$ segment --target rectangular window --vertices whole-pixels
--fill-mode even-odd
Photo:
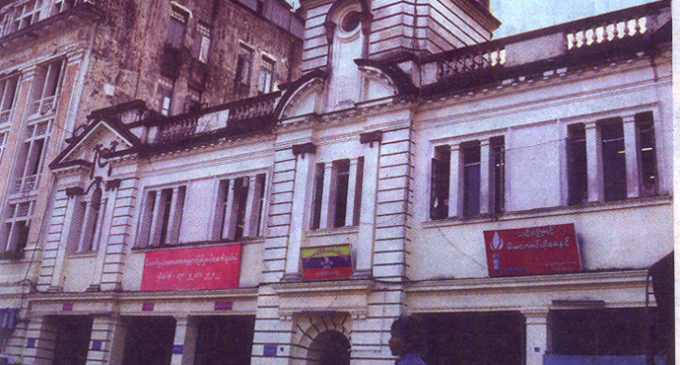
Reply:
[[[42,6],[42,0],[31,0],[24,3],[15,7],[13,13],[14,19],[12,25],[12,31],[15,31],[23,29],[39,21],[40,17],[40,13]]]
[[[435,156],[432,160],[431,175],[430,218],[434,220],[443,219],[448,216],[449,202],[450,167],[451,160],[450,155],[450,150],[449,146],[440,146],[435,149]]]
[[[9,204],[5,221],[2,230],[2,234],[0,237],[3,240],[2,245],[6,250],[15,251],[21,251],[26,247],[28,240],[30,225],[34,202],[26,202],[11,204]]]
[[[93,192],[89,201],[78,201],[75,206],[71,222],[71,227],[68,238],[67,247],[67,253],[74,253],[89,252],[97,249],[97,245],[101,233],[100,228],[103,215],[105,211],[106,201],[102,199],[102,189],[96,188]]]
[[[598,124],[601,139],[603,179],[604,185],[604,200],[607,202],[612,201],[623,200],[627,198],[626,174],[626,162],[623,124],[621,118],[613,118],[613,119],[601,121]]]
[[[490,171],[490,189],[492,206],[490,211],[494,214],[500,214],[505,211],[505,150],[504,137],[500,136],[501,137],[494,137],[490,139],[491,156],[490,157],[491,166]]]
[[[160,102],[160,110],[161,114],[167,116],[171,115],[174,93],[174,80],[166,77],[160,77],[158,85],[158,93],[160,97],[159,104]]]
[[[188,90],[185,103],[184,110],[185,113],[190,112],[195,112],[201,109],[202,92],[193,88],[189,87]]]
[[[637,148],[638,152],[639,160],[640,184],[641,196],[644,197],[654,196],[658,194],[658,186],[655,137],[653,116],[652,112],[639,113],[635,115],[635,121],[638,144]]]
[[[178,243],[186,192],[186,186],[178,186],[178,187],[147,191],[144,209],[142,216],[139,241],[139,246],[155,246]]]
[[[0,132],[0,162],[1,164],[4,153],[5,145],[6,147],[9,132]]]
[[[5,78],[0,80],[0,126],[10,122],[11,113],[15,99],[18,85],[19,75],[14,75],[16,76]]]
[[[172,6],[171,15],[168,27],[167,42],[169,44],[174,48],[180,48],[183,44],[189,17],[189,13],[182,9],[176,6]]]
[[[316,166],[314,185],[311,229],[328,228],[336,228],[357,225],[359,221],[362,189],[363,171],[363,156],[355,160],[345,159],[331,162],[331,172],[330,177],[325,171],[325,164],[321,163]]]
[[[461,146],[463,162],[463,216],[468,217],[476,216],[480,214],[480,191],[481,187],[480,183],[481,179],[480,175],[481,169],[481,151],[479,141],[473,141]]]
[[[65,60],[61,59],[39,67],[35,78],[32,97],[33,102],[31,111],[33,115],[39,114],[42,115],[53,112],[56,108],[57,96],[61,86],[63,70],[66,64]]]
[[[568,204],[571,206],[586,203],[588,199],[587,153],[586,152],[586,138],[585,125],[581,123],[568,125],[567,153],[568,163]]]
[[[267,57],[263,56],[261,65],[260,72],[258,87],[258,91],[261,93],[270,93],[273,88],[274,70],[275,62]]]
[[[237,240],[247,237],[255,237],[260,236],[262,232],[261,225],[263,221],[266,174],[260,174],[253,176],[247,176],[224,180],[220,182],[217,203],[214,240]]]
[[[38,178],[43,168],[45,156],[51,130],[52,120],[32,123],[27,126],[24,142],[20,147],[17,156],[17,163],[15,169],[15,185],[12,193],[27,193],[32,191],[37,188],[39,182]]]
[[[203,63],[207,63],[208,61],[211,43],[211,28],[207,25],[203,23],[199,23],[197,27],[197,38],[195,42],[194,51],[194,57]]]
[[[253,50],[242,43],[239,48],[239,52],[237,57],[236,74],[236,82],[248,85],[250,84],[250,79],[252,67]]]
[[[73,8],[75,1],[76,0],[55,0],[52,9],[51,15],[55,15]]]

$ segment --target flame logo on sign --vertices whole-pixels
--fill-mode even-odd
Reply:
[[[499,250],[503,249],[504,245],[504,243],[502,239],[500,237],[496,231],[492,240],[490,246],[493,250]]]

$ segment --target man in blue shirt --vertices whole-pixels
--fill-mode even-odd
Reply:
[[[420,328],[412,316],[404,316],[396,319],[391,326],[391,337],[389,341],[389,345],[392,355],[399,356],[394,365],[426,365],[420,357],[417,352],[420,346]]]

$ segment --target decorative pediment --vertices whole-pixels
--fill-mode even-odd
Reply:
[[[69,146],[59,154],[59,156],[49,165],[52,170],[79,164],[97,169],[98,160],[102,157],[118,151],[130,150],[140,144],[139,140],[122,126],[117,123],[104,120],[98,120],[85,127],[79,135],[71,139]]]

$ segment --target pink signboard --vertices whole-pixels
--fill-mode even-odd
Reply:
[[[194,289],[225,289],[238,287],[241,250],[240,244],[229,245],[150,251],[146,253],[141,287],[141,291]]]
[[[494,231],[485,231],[484,234],[489,274],[492,277],[562,273],[582,271],[578,245],[573,224],[557,225]]]

